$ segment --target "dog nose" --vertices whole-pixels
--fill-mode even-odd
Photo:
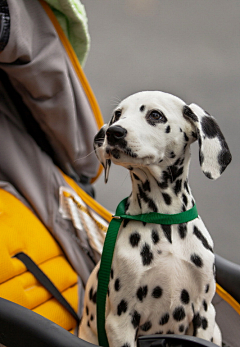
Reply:
[[[125,138],[127,133],[127,130],[118,125],[114,125],[110,127],[109,127],[106,133],[108,143],[111,145],[113,145],[117,143]]]

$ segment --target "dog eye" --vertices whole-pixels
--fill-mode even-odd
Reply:
[[[121,118],[122,110],[116,110],[115,113],[115,121],[119,120],[120,116]]]
[[[147,120],[150,122],[154,122],[158,123],[162,122],[163,123],[167,122],[167,120],[165,116],[161,111],[153,110],[147,115]]]

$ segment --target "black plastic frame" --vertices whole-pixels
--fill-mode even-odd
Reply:
[[[0,343],[8,347],[80,347],[95,347],[97,346],[80,339],[56,324],[42,316],[30,310],[12,302],[2,298],[0,298]],[[144,336],[138,339],[138,347],[216,347],[216,345],[201,339],[193,337],[173,335],[152,335],[150,336]]]
[[[211,342],[195,337],[190,336],[174,335],[149,335],[147,336],[143,336],[138,339],[137,343],[137,347],[218,347],[217,345]]]

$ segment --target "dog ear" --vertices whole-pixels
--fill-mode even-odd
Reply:
[[[205,112],[202,108],[195,104],[188,105],[184,106],[183,110],[183,114],[185,118],[192,123],[196,131],[199,145],[199,157],[200,165],[204,174],[211,179],[217,179],[224,171],[231,161],[232,157],[227,144],[223,135],[215,119],[209,114]]]

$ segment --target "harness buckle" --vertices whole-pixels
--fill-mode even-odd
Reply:
[[[121,219],[121,217],[119,216],[112,215],[112,218],[117,219]]]

